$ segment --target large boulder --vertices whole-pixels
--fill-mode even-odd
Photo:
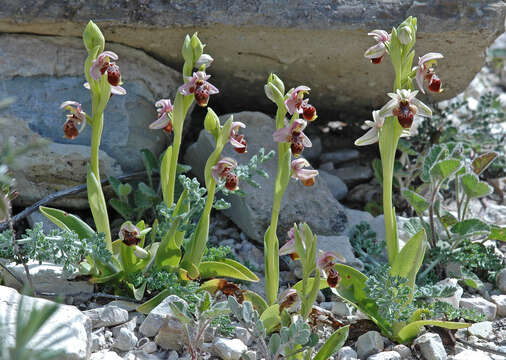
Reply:
[[[64,100],[76,100],[83,104],[84,111],[91,112],[91,101],[89,91],[84,88],[83,64],[86,57],[86,51],[80,39],[64,37],[1,34],[0,39],[0,98],[15,97],[14,103],[0,111],[0,116],[5,118],[0,134],[1,144],[10,139],[16,147],[45,139],[46,144],[19,157],[12,168],[20,196],[17,200],[18,205],[29,204],[53,192],[84,183],[90,151],[91,127],[89,126],[74,140],[65,139],[61,130],[66,116],[59,107]],[[148,125],[157,118],[154,102],[161,97],[173,98],[180,81],[180,74],[150,57],[141,51],[117,44],[107,44],[106,48],[117,53],[127,95],[112,97],[106,110],[100,157],[102,176],[119,175],[125,172],[141,170],[143,166],[139,150],[146,148],[158,155],[166,147],[167,139],[162,131],[149,130]],[[86,207],[86,193],[58,201],[55,205],[71,207]]]
[[[59,305],[57,310],[48,320],[35,335],[29,343],[28,348],[40,350],[57,351],[64,351],[65,354],[54,359],[57,360],[88,360],[91,354],[91,320],[79,311],[76,307],[67,305]],[[4,286],[0,286],[0,322],[2,325],[2,332],[1,337],[7,347],[14,346],[16,337],[16,315],[18,311],[18,307],[22,298],[22,304],[25,315],[30,311],[36,311],[47,305],[52,303],[47,300],[25,296],[21,296],[16,290]],[[64,340],[59,342],[53,342],[54,339],[65,336]]]
[[[439,74],[444,82],[445,92],[436,96],[438,100],[450,98],[463,91],[484,63],[483,51],[502,32],[506,5],[503,0],[450,0],[404,1],[350,0],[332,1],[250,0],[231,2],[219,0],[155,1],[92,0],[88,1],[55,1],[33,0],[28,7],[25,2],[17,0],[3,0],[0,5],[0,32],[79,36],[88,20],[93,19],[102,27],[108,40],[143,50],[172,65],[183,63],[180,51],[185,34],[197,31],[216,61],[211,69],[214,82],[223,92],[215,98],[228,107],[226,111],[236,111],[247,103],[250,109],[268,105],[263,96],[263,84],[269,72],[277,72],[289,87],[303,83],[312,87],[312,103],[320,108],[354,113],[358,110],[382,105],[387,101],[386,93],[392,89],[393,73],[390,62],[386,61],[379,65],[372,65],[363,56],[364,51],[375,42],[366,33],[374,29],[390,30],[411,14],[419,19],[419,34],[416,48],[418,57],[429,51],[443,52],[445,58],[440,64]]]
[[[299,181],[291,180],[284,195],[279,218],[278,235],[284,234],[280,238],[280,243],[284,243],[284,235],[292,227],[295,222],[307,222],[315,233],[322,235],[335,235],[341,233],[344,229],[347,221],[342,205],[337,201],[329,190],[325,182],[318,178],[312,187],[305,187]],[[244,197],[232,196],[227,199],[233,206],[224,212],[244,233],[257,242],[263,242],[264,233],[269,225],[273,201],[274,183],[277,171],[277,157],[263,163],[263,168],[268,172],[269,178],[256,177],[255,180],[261,185],[261,189],[255,188],[246,183],[239,183],[240,188],[248,194]],[[235,121],[241,121],[248,127],[240,132],[244,133],[248,142],[248,152],[241,155],[235,153],[230,145],[226,146],[221,156],[232,156],[241,164],[245,164],[263,147],[266,153],[272,150],[277,151],[277,144],[272,139],[272,134],[275,130],[275,121],[267,115],[259,112],[240,112],[233,115]],[[214,147],[214,138],[203,129],[197,141],[188,148],[183,161],[192,166],[192,170],[203,184],[203,170],[208,157]],[[220,118],[222,123],[231,115],[225,115]]]

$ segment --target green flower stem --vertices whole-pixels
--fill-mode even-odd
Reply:
[[[189,96],[184,96],[179,93],[177,93],[174,105],[173,120],[173,128],[174,136],[172,146],[170,165],[168,174],[164,174],[161,176],[168,176],[168,184],[167,192],[164,196],[165,204],[169,207],[174,203],[174,196],[177,167],[178,158],[182,139],[183,127],[187,112],[192,103],[194,98],[193,95]]]
[[[266,281],[265,279],[267,301],[271,305],[275,303],[278,294],[279,286],[279,242],[276,234],[282,198],[288,184],[290,173],[286,174],[286,169],[290,168],[289,144],[280,142],[278,145],[278,169],[274,189],[273,205],[270,225],[266,233],[264,240],[264,254]],[[284,125],[284,119],[287,109],[278,107],[276,118],[276,129],[281,129]]]
[[[398,142],[402,132],[402,128],[395,117],[388,117],[385,121],[380,134],[379,140],[379,144],[383,173],[383,206],[386,237],[386,243],[388,254],[389,263],[392,264],[399,251],[396,222],[392,199],[392,189],[395,155]]]

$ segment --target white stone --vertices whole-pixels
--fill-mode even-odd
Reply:
[[[119,336],[120,331],[122,328],[126,328],[130,331],[133,332],[135,329],[137,325],[137,321],[136,317],[134,317],[131,319],[123,324],[121,324],[112,328],[112,333],[115,338]]]
[[[119,329],[119,333],[118,334],[115,338],[115,340],[112,346],[113,347],[122,351],[128,351],[133,349],[137,343],[138,340],[134,333],[131,331],[126,327],[123,327]]]
[[[100,350],[106,345],[106,341],[104,335],[99,333],[93,333],[92,336],[92,343],[91,350],[92,352],[96,352]]]
[[[82,312],[92,320],[93,328],[106,327],[112,326],[124,323],[128,321],[128,312],[125,310],[115,306],[104,306],[106,307],[97,308]]]
[[[93,285],[86,281],[69,281],[67,277],[71,274],[64,274],[62,265],[57,265],[46,262],[40,263],[37,261],[29,261],[27,265],[36,291],[40,293],[54,293],[58,296],[65,296],[71,294],[75,294],[82,293],[77,297],[81,300],[88,300],[93,292]],[[6,286],[22,291],[22,285],[7,272],[2,268],[0,268],[0,278],[3,278]],[[22,264],[9,263],[6,266],[20,279],[26,282],[26,273]]]
[[[393,350],[399,353],[401,357],[402,360],[411,358],[411,351],[409,347],[405,345],[401,344],[400,344],[393,347]]]
[[[491,358],[483,352],[479,351],[469,350],[465,350],[454,356],[454,360],[491,360]]]
[[[500,317],[505,317],[506,315],[506,295],[494,295],[492,296],[491,297],[492,301],[497,305],[497,316]]]
[[[248,346],[250,346],[253,339],[251,335],[248,330],[242,327],[238,326],[236,327],[235,328],[235,336]]]
[[[359,269],[363,269],[364,265],[359,259],[355,257],[353,248],[350,243],[350,239],[346,235],[334,236],[326,236],[317,234],[317,239],[318,237],[317,248],[318,250],[322,250],[323,252],[332,251],[338,252],[340,254],[346,259],[345,264]]]
[[[496,286],[500,289],[503,294],[506,294],[506,268],[504,269],[503,269],[497,274],[496,279]]]
[[[143,335],[148,337],[152,337],[156,335],[160,329],[166,318],[172,318],[173,313],[171,309],[169,304],[174,301],[185,301],[175,295],[171,295],[166,298],[157,306],[151,311],[141,325],[139,329]],[[180,322],[176,320],[172,320],[171,325],[175,326],[182,329]]]
[[[123,358],[119,356],[116,352],[112,351],[105,350],[100,352],[94,353],[92,354],[89,360],[123,360]]]
[[[480,297],[475,297],[471,298],[462,298],[460,301],[460,307],[474,310],[477,312],[486,316],[487,320],[494,320],[497,311],[497,307],[495,304],[488,301]]]
[[[160,358],[155,355],[151,354],[149,354],[141,350],[135,350],[128,352],[123,358],[123,360],[160,360]]]
[[[432,333],[426,333],[415,339],[414,344],[416,346],[420,349],[420,351],[426,360],[446,360],[447,356],[446,352],[439,335]]]
[[[91,329],[92,325],[90,320],[79,311],[76,307],[67,305],[59,305],[57,310],[41,328],[32,339],[31,344],[41,344],[33,349],[41,350],[41,346],[46,350],[64,351],[67,353],[57,359],[60,360],[86,360],[90,357],[92,341]],[[40,309],[46,305],[54,304],[53,302],[43,299],[22,296],[14,289],[0,285],[0,318],[4,326],[1,335],[3,339],[8,347],[13,346],[15,342],[16,316],[21,298],[23,299],[23,308],[26,315],[30,309]],[[54,337],[68,335],[63,341],[55,344],[48,348],[47,345]]]
[[[213,346],[216,354],[223,360],[239,360],[244,352],[248,350],[247,346],[239,339],[227,339],[218,337],[213,341]]]
[[[436,300],[447,303],[458,309],[459,307],[460,300],[463,294],[463,289],[462,287],[458,285],[458,279],[448,278],[438,282],[436,285],[442,286],[443,288],[448,287],[456,287],[457,289],[454,294],[450,297],[444,298],[436,298]]]
[[[381,352],[373,355],[367,358],[367,360],[399,360],[401,359],[401,355],[398,352],[394,351],[384,351],[386,352]]]
[[[340,349],[339,350],[337,354],[337,360],[353,360],[358,359],[358,356],[356,351],[352,348],[349,346],[345,346]]]
[[[148,341],[140,347],[140,350],[144,351],[144,352],[149,354],[157,351],[157,347],[156,343],[152,341]]]
[[[333,302],[332,305],[331,312],[336,315],[343,317],[344,317],[352,315],[352,313],[351,309],[348,304],[347,304],[343,302]]]
[[[244,360],[256,360],[257,358],[257,352],[252,350],[248,350],[244,353],[243,357],[246,359]]]
[[[473,335],[483,339],[491,339],[493,336],[493,331],[492,322],[488,321],[484,321],[484,322],[475,323],[473,324],[467,329],[470,335]]]
[[[168,356],[167,360],[178,360],[179,358],[179,356],[177,352],[173,350],[172,352],[171,350]]]
[[[358,357],[361,359],[365,359],[369,356],[382,351],[384,347],[383,339],[380,333],[376,331],[368,331],[368,332],[360,336],[357,341],[356,346]]]

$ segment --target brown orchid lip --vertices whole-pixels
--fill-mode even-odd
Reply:
[[[382,60],[383,56],[379,56],[381,57],[369,59],[371,60],[371,63],[376,64],[380,64]]]
[[[238,186],[238,179],[236,175],[228,171],[226,175],[226,179],[225,186],[227,190],[232,191],[236,190]]]
[[[313,186],[315,183],[315,178],[313,177],[303,180],[301,180],[302,184],[305,186]]]
[[[63,128],[64,136],[69,139],[73,140],[74,139],[79,135],[79,131],[76,126],[75,120],[71,118],[70,118],[64,123]]]

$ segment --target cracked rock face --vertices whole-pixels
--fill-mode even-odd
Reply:
[[[0,99],[14,96],[15,100],[10,106],[0,110],[0,122],[5,123],[0,132],[0,142],[13,141],[14,146],[22,146],[31,142],[44,141],[45,145],[21,156],[12,168],[20,196],[16,201],[18,205],[30,204],[51,193],[73,186],[85,183],[91,138],[91,126],[87,126],[81,134],[73,140],[64,138],[62,128],[66,114],[59,107],[63,101],[74,100],[82,103],[84,111],[91,115],[91,100],[89,92],[83,86],[84,81],[83,65],[87,55],[80,39],[64,37],[1,34],[0,39]],[[104,115],[104,127],[101,145],[100,162],[102,176],[117,176],[124,173],[143,169],[142,159],[139,151],[144,148],[158,154],[165,148],[167,140],[163,132],[148,129],[148,125],[156,119],[155,101],[162,97],[173,97],[181,79],[179,74],[140,51],[121,45],[108,43],[105,48],[117,53],[127,96],[112,96]],[[78,208],[87,207],[86,193],[61,200],[53,205]]]
[[[311,101],[317,108],[350,112],[380,106],[387,101],[386,92],[392,90],[393,74],[389,60],[379,65],[371,65],[363,56],[364,51],[374,43],[366,34],[375,28],[389,30],[411,15],[419,18],[419,34],[416,48],[418,57],[429,51],[442,52],[445,56],[438,71],[444,83],[445,92],[437,96],[437,100],[449,99],[464,90],[483,64],[483,51],[503,31],[506,6],[501,0],[433,0],[429,1],[399,0],[386,1],[366,0],[319,1],[307,2],[252,0],[234,2],[189,0],[168,2],[156,0],[126,2],[122,0],[71,2],[60,0],[52,1],[50,6],[43,0],[30,1],[30,6],[17,0],[4,0],[0,6],[0,31],[51,35],[80,36],[86,22],[92,18],[103,28],[107,40],[144,50],[171,65],[182,64],[180,49],[185,34],[197,31],[215,60],[212,69],[214,84],[223,91],[215,100],[230,105],[229,111],[236,111],[246,103],[253,108],[265,109],[269,104],[263,97],[263,84],[269,72],[277,72],[289,87],[304,83],[313,89]]]

